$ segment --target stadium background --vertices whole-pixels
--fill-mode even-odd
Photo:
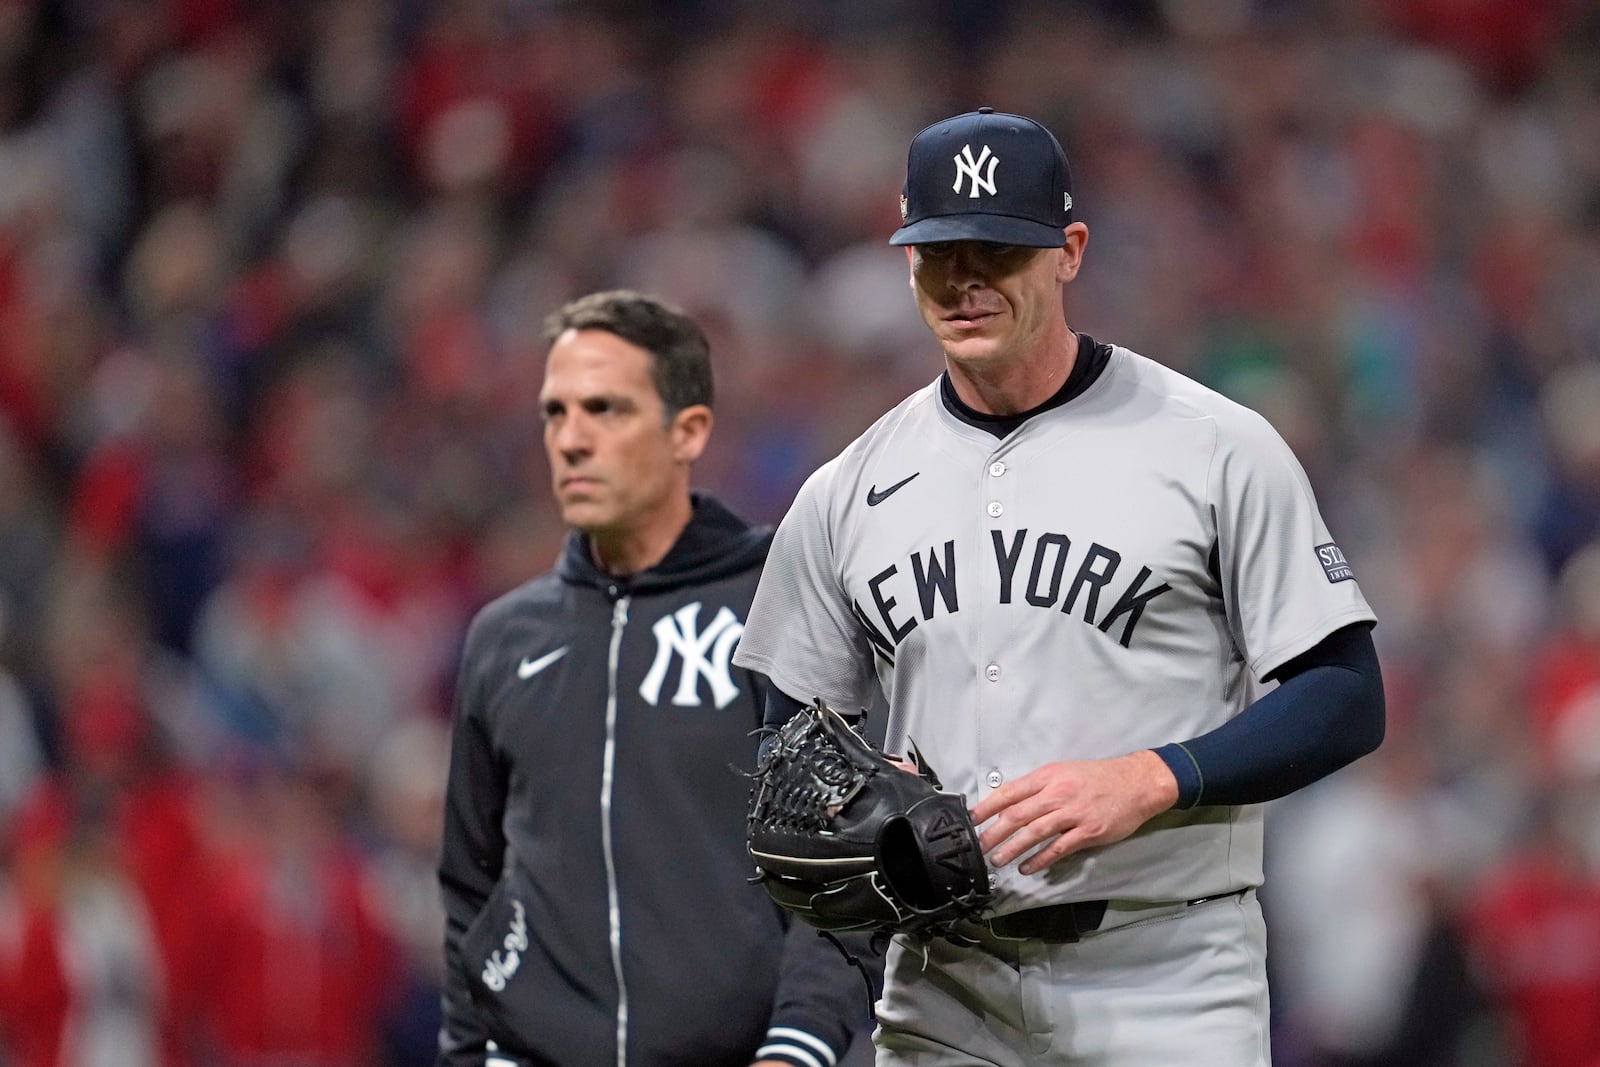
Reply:
[[[560,533],[548,500],[536,404],[544,313],[584,290],[630,284],[677,299],[709,325],[719,374],[718,432],[697,477],[752,517],[775,522],[803,477],[938,366],[890,247],[905,143],[927,121],[984,103],[1046,119],[1068,144],[1091,244],[1068,303],[1073,324],[1173,365],[1266,412],[1297,450],[1375,609],[1389,695],[1389,739],[1379,754],[1272,809],[1269,878],[1278,1063],[1292,1067],[1458,1064],[1596,1067],[1600,1048],[1600,4],[1570,0],[1252,0],[549,3],[538,0],[0,0],[0,1066],[411,1067],[430,1058],[440,923],[432,878],[450,687],[464,622],[480,603],[551,563]]]

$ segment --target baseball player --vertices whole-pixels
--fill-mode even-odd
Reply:
[[[816,695],[837,707],[865,706],[879,687],[889,703],[886,748],[904,752],[914,743],[951,789],[966,794],[995,883],[993,907],[963,938],[891,945],[878,1013],[877,1064],[1265,1065],[1270,1061],[1264,927],[1254,891],[1262,879],[1262,802],[1299,788],[1374,749],[1383,737],[1384,705],[1369,608],[1292,452],[1261,416],[1139,354],[1070,329],[1063,294],[1082,266],[1088,228],[1075,218],[1068,161],[1055,136],[1033,120],[984,108],[930,125],[911,141],[897,244],[906,246],[914,301],[944,353],[944,374],[890,411],[806,482],[779,529],[734,661],[771,678],[767,720],[779,723]]]

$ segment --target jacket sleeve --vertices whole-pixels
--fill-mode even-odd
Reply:
[[[439,878],[445,914],[443,1008],[437,1067],[482,1067],[490,1036],[474,1011],[466,980],[471,971],[460,958],[461,944],[470,924],[483,908],[499,878],[504,860],[505,842],[501,819],[506,806],[507,780],[496,756],[484,717],[483,701],[474,677],[474,643],[470,634],[455,697]]]
[[[837,944],[803,921],[791,920],[786,937],[780,982],[766,1039],[753,1059],[770,1059],[805,1067],[836,1064],[853,1041],[870,1032],[873,1004],[881,990],[884,962],[881,953],[873,950],[868,935],[839,933]]]

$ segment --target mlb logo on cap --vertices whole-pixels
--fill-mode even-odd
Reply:
[[[903,225],[889,240],[893,246],[956,240],[977,240],[1036,247],[1060,247],[1063,243],[1062,229],[1072,221],[1071,175],[1064,149],[1050,131],[1032,119],[982,108],[932,124],[917,135],[910,144],[906,180],[901,200]]]

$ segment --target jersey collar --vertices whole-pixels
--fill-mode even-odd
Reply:
[[[947,410],[959,420],[1002,439],[1034,416],[1067,403],[1088,389],[1100,376],[1110,359],[1111,346],[1098,343],[1088,335],[1074,331],[1078,338],[1078,357],[1068,378],[1052,396],[1028,411],[1009,415],[998,415],[976,411],[959,399],[947,370],[940,377],[940,398]]]

